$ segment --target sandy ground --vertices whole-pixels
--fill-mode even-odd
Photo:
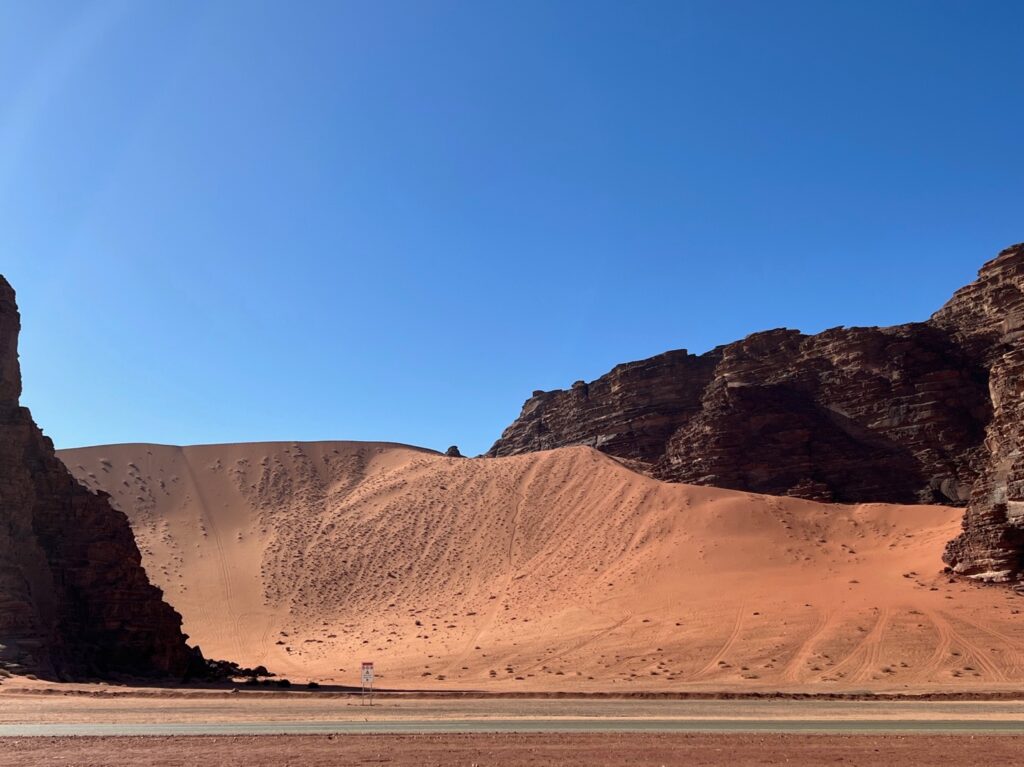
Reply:
[[[216,764],[224,766],[300,765],[311,767],[343,765],[463,765],[467,767],[565,765],[666,765],[751,767],[772,764],[925,767],[941,764],[965,766],[1018,763],[1024,738],[1012,736],[872,736],[664,734],[483,734],[465,735],[200,737],[56,738],[0,739],[0,767],[59,764],[79,767]]]
[[[300,683],[309,680],[357,684],[360,660],[375,660],[379,686],[432,689],[541,690],[770,690],[855,691],[1010,690],[1024,682],[1021,598],[1011,591],[952,581],[941,575],[940,550],[959,528],[961,510],[938,507],[873,505],[841,506],[656,482],[586,447],[500,459],[452,459],[414,448],[383,443],[248,443],[184,448],[149,445],[122,445],[62,451],[61,457],[81,480],[108,491],[132,521],[150,575],[185,618],[185,629],[209,656],[266,665]]]

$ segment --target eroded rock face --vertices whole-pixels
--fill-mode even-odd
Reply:
[[[969,358],[947,333],[926,323],[888,328],[837,328],[811,337],[792,330],[765,331],[699,356],[674,351],[642,362],[622,365],[591,384],[578,383],[570,390],[535,394],[489,453],[498,456],[584,443],[631,461],[660,479],[829,501],[928,502],[965,503],[978,472],[977,455],[990,413],[986,370]]]
[[[21,380],[16,347],[20,324],[13,288],[0,276],[0,665],[16,670],[30,670],[48,677],[69,678],[116,673],[171,676],[183,676],[192,656],[181,630],[181,616],[162,600],[161,590],[151,585],[141,565],[141,557],[125,515],[110,506],[105,495],[92,494],[77,482],[55,456],[52,443],[35,425],[28,410],[20,406]]]
[[[840,502],[874,501],[955,503],[965,501],[976,474],[974,455],[988,415],[985,371],[971,363],[945,335],[926,325],[909,325],[886,329],[868,328],[834,329],[812,337],[786,330],[759,334],[725,347],[713,381],[702,395],[700,413],[675,431],[653,471],[665,479]]]
[[[499,456],[576,444],[592,445],[662,479],[830,501],[969,504],[964,535],[951,544],[946,559],[958,572],[988,578],[1011,578],[1020,573],[1024,538],[1024,459],[1021,454],[1024,372],[1024,245],[1007,249],[981,269],[978,280],[962,290],[928,321],[887,328],[837,328],[812,336],[785,329],[763,332],[697,356],[678,351],[619,366],[592,383],[577,382],[570,390],[534,393],[518,418],[492,447],[488,455]]]
[[[977,281],[957,292],[947,305],[933,316],[932,322],[950,332],[957,341],[988,368],[992,413],[982,446],[982,471],[973,488],[962,534],[947,546],[945,558],[956,572],[988,580],[1006,580],[1019,578],[1024,570],[1024,244],[1006,250],[982,268]]]
[[[701,396],[713,377],[720,355],[719,349],[702,356],[690,355],[686,350],[676,350],[645,360],[623,364],[591,383],[576,381],[570,390],[538,391],[524,404],[520,417],[508,427],[488,453],[492,456],[501,456],[578,444],[589,445],[615,456],[653,464],[664,455],[666,443],[679,427],[694,417],[701,410]]]

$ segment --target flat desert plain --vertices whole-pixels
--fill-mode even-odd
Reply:
[[[841,765],[845,767],[933,767],[940,764],[974,767],[1018,763],[1024,739],[1010,736],[925,736],[891,737],[867,735],[828,737],[809,735],[757,735],[612,733],[577,735],[553,734],[427,735],[385,736],[379,735],[216,737],[28,738],[5,742],[0,755],[0,767],[59,764],[80,767],[184,767],[197,764],[214,764],[226,767],[380,765],[395,767],[446,767],[456,765],[483,767],[630,766],[751,767],[769,765]]]
[[[1024,683],[1023,599],[1010,590],[951,580],[942,573],[941,551],[958,530],[963,510],[932,506],[832,505],[711,488],[663,483],[641,475],[590,448],[576,447],[499,459],[459,459],[416,448],[386,443],[322,442],[237,444],[185,447],[133,444],[64,450],[60,458],[90,488],[107,491],[132,521],[148,573],[184,617],[184,629],[208,656],[264,665],[295,683],[358,684],[360,662],[375,662],[378,687],[430,690],[541,691],[717,691],[862,692],[1009,691]]]

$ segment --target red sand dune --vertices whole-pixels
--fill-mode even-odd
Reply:
[[[1024,680],[1021,598],[1005,589],[951,581],[941,574],[940,550],[959,528],[962,511],[943,507],[878,505],[840,506],[653,481],[588,448],[571,448],[499,459],[453,459],[411,447],[378,443],[322,442],[174,447],[138,444],[65,450],[60,457],[89,487],[106,489],[132,521],[149,574],[185,618],[185,629],[208,656],[267,666],[293,679],[357,684],[360,660],[376,661],[379,685],[504,690],[670,690],[911,691],[1015,688]]]

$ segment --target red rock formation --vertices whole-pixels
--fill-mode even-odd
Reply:
[[[964,532],[947,547],[945,558],[956,572],[988,580],[1007,580],[1020,577],[1024,568],[1024,245],[1017,245],[1004,251],[980,270],[978,280],[960,291],[931,319],[934,324],[945,329],[988,368],[992,413],[982,447],[983,468],[979,479],[974,485],[964,523]]]
[[[615,456],[650,463],[658,460],[664,453],[665,444],[678,427],[699,412],[701,395],[712,378],[719,356],[717,351],[699,357],[678,349],[646,360],[619,365],[606,375],[588,384],[578,380],[569,391],[536,392],[524,405],[520,417],[507,429],[488,454],[498,456],[549,449],[574,444],[586,444]]]
[[[536,392],[489,453],[498,456],[584,443],[618,457],[637,461],[639,467],[662,479],[830,501],[965,502],[976,475],[975,457],[989,413],[985,371],[972,363],[945,333],[924,324],[888,328],[833,329],[812,337],[790,330],[767,331],[698,356],[676,351],[640,362],[621,365],[591,384],[577,383],[570,391]]]
[[[810,337],[793,330],[766,331],[698,356],[676,351],[617,367],[592,383],[577,382],[570,390],[535,393],[488,453],[499,456],[576,444],[589,444],[663,479],[823,500],[964,503],[971,499],[963,536],[950,545],[946,560],[960,573],[1001,580],[1021,573],[1024,547],[1024,462],[1021,445],[1024,416],[1024,246],[1017,245],[983,267],[976,282],[962,290],[929,321],[890,328],[836,328]]]
[[[974,457],[987,413],[984,371],[974,366],[943,334],[924,324],[886,329],[867,328],[835,329],[810,337],[787,330],[758,334],[724,348],[712,382],[703,394],[700,413],[675,431],[654,471],[661,478],[833,501],[964,502],[975,475]]]
[[[95,495],[77,483],[55,455],[52,443],[35,425],[28,410],[19,406],[21,383],[16,346],[20,325],[13,288],[0,276],[0,666],[64,679],[113,673],[182,676],[186,671],[192,654],[181,631],[181,616],[162,600],[161,590],[151,585],[141,565],[141,557],[125,515],[111,507],[105,495]]]

